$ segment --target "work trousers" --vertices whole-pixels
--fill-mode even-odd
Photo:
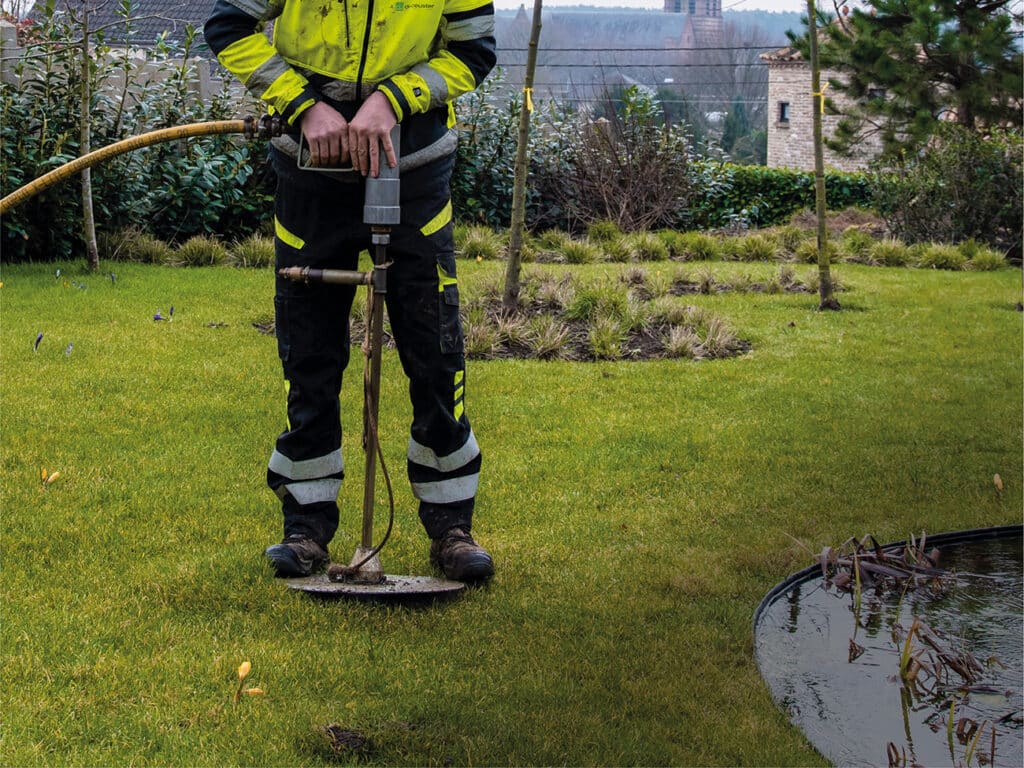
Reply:
[[[406,173],[401,178],[401,223],[392,227],[388,256],[386,307],[392,332],[408,383],[413,412],[407,455],[408,476],[419,505],[419,517],[430,538],[439,538],[454,525],[470,529],[482,457],[464,408],[466,378],[451,220],[450,183],[452,157],[447,157]],[[276,336],[287,389],[287,428],[278,437],[268,465],[267,483],[282,500],[285,536],[306,535],[326,547],[335,534],[339,520],[337,497],[344,474],[339,397],[343,374],[350,357],[349,316],[356,289],[352,286],[290,281],[277,276],[275,300]],[[297,169],[293,159],[272,149],[278,179],[275,208],[277,268],[296,266],[355,270],[360,251],[371,248],[369,227],[363,223],[363,180],[341,182],[322,173]]]

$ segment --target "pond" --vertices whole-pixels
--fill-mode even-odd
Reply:
[[[1021,526],[928,537],[926,548],[938,547],[940,577],[903,582],[883,578],[874,588],[855,589],[831,572],[826,581],[819,566],[794,575],[766,596],[755,618],[755,653],[759,667],[776,700],[824,757],[838,765],[908,765],[1021,766],[1024,762],[1022,711],[1024,608]],[[901,551],[897,544],[881,548],[887,552]]]

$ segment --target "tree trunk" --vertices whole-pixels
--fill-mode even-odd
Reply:
[[[822,91],[817,32],[815,0],[807,0],[808,10],[808,25],[812,80],[812,117],[815,163],[815,192],[817,227],[817,249],[819,276],[819,309],[839,310],[841,305],[834,297],[830,271],[830,258],[827,245],[825,181],[824,171],[822,117],[824,102],[824,96]]]
[[[91,150],[91,62],[89,50],[89,30],[88,3],[82,5],[82,34],[80,116],[80,155],[88,154]],[[91,169],[85,168],[81,176],[83,227],[83,237],[85,244],[88,269],[99,270],[99,261],[95,227],[91,177]]]
[[[530,115],[532,108],[532,91],[541,23],[542,0],[534,0],[533,16],[524,81],[524,96],[519,122],[516,159],[514,169],[514,178],[508,259],[502,304],[503,312],[512,313],[517,309],[520,290],[521,257],[525,219],[525,197],[528,168],[527,152],[529,135]]]

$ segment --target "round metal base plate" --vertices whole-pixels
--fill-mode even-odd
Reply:
[[[383,582],[376,584],[364,584],[348,582],[336,582],[329,580],[326,574],[322,573],[308,577],[291,579],[286,582],[289,588],[326,599],[346,598],[360,600],[405,602],[426,601],[453,597],[466,588],[465,583],[434,577],[398,576],[386,575]]]

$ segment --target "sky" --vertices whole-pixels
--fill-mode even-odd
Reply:
[[[803,12],[807,6],[806,0],[722,0],[722,10],[753,10]],[[664,5],[664,0],[543,0],[543,8],[564,6],[583,5],[610,7],[626,7],[642,9],[662,9]],[[495,6],[500,9],[517,8],[524,3],[529,11],[533,6],[532,0],[495,0]]]

